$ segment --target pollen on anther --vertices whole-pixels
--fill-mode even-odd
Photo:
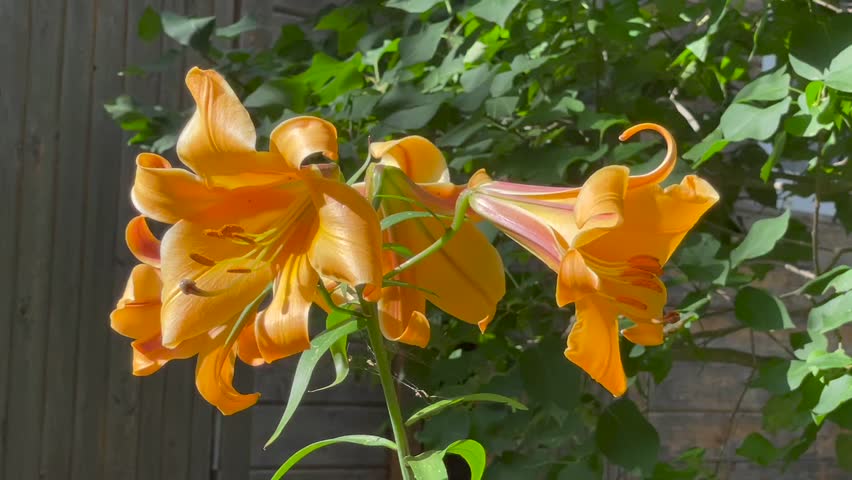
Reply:
[[[215,261],[203,255],[196,253],[191,253],[189,256],[192,260],[200,264],[207,266],[212,266],[217,265]]]
[[[663,293],[663,287],[657,282],[650,279],[642,278],[636,278],[630,282],[632,285],[642,287],[659,293]]]
[[[232,268],[227,270],[228,273],[241,273],[239,274],[247,273],[251,273],[252,270],[248,268]]]

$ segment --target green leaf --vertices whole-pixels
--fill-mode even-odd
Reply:
[[[740,90],[734,99],[734,102],[765,101],[777,101],[787,97],[789,93],[790,75],[786,73],[786,68],[781,68],[769,74],[764,75],[749,83]]]
[[[400,41],[399,45],[400,63],[401,66],[408,66],[428,61],[433,57],[438,47],[442,37],[451,19],[441,22],[429,24],[416,34],[404,37]]]
[[[498,120],[513,116],[520,97],[514,96],[509,96],[507,97],[502,97],[490,99],[485,102],[485,110],[487,115],[492,118]]]
[[[757,377],[751,382],[750,386],[754,388],[762,388],[773,394],[780,395],[789,392],[790,388],[788,384],[787,375],[790,365],[790,361],[782,359],[772,359],[762,363],[759,367]]]
[[[331,388],[340,384],[347,378],[350,370],[348,351],[348,335],[343,335],[334,342],[329,349],[333,362],[335,370],[335,378],[332,383],[324,387],[310,391],[315,392]],[[335,309],[326,317],[326,330],[331,330],[339,326],[343,323],[351,319],[351,315]]]
[[[820,333],[825,333],[833,330],[852,321],[852,291],[850,291],[838,296],[827,302],[811,310],[808,317],[808,330]]]
[[[506,404],[514,410],[527,410],[526,406],[512,398],[501,395],[488,393],[476,393],[439,401],[421,409],[416,412],[406,421],[405,425],[410,426],[419,421],[433,416],[454,405],[470,402],[489,402]]]
[[[569,463],[562,468],[557,475],[556,480],[601,480],[602,476],[600,471],[591,467],[588,462],[582,461],[577,461]]]
[[[767,291],[756,287],[746,286],[738,291],[735,301],[735,311],[737,319],[747,326],[759,331],[768,331],[785,329],[794,327],[786,308],[782,301]]]
[[[163,30],[160,15],[148,5],[144,11],[138,22],[137,29],[137,33],[140,38],[145,41],[152,41],[156,39]]]
[[[735,103],[729,106],[720,119],[720,128],[725,139],[731,141],[739,141],[748,139],[765,140],[772,136],[778,128],[781,117],[787,112],[792,100],[788,97],[783,100],[765,108],[761,108],[741,103]]]
[[[430,122],[437,112],[441,104],[443,97],[439,100],[433,100],[433,103],[429,103],[411,108],[406,108],[388,115],[384,120],[385,124],[399,130],[416,130],[422,128]]]
[[[823,273],[815,278],[809,281],[797,290],[796,293],[800,294],[817,295],[821,294],[827,289],[830,282],[836,277],[846,272],[850,271],[850,267],[846,265],[839,265],[831,270]]]
[[[486,464],[486,451],[477,441],[467,439],[454,442],[444,449],[425,452],[415,457],[410,457],[406,460],[417,480],[448,480],[449,476],[443,461],[446,454],[453,454],[461,456],[468,464],[471,472],[471,480],[481,480]]]
[[[468,439],[457,441],[448,446],[445,452],[448,454],[453,454],[461,456],[467,463],[471,472],[471,480],[481,480],[484,473],[487,460],[486,456],[486,452],[482,445],[473,440]]]
[[[354,332],[358,329],[357,322],[351,320],[331,330],[328,330],[317,336],[311,342],[311,348],[301,354],[292,382],[287,404],[277,427],[263,448],[268,448],[280,435],[285,427],[292,417],[306,392],[313,371],[320,359],[338,339]]]
[[[251,16],[245,15],[238,21],[226,27],[218,28],[214,31],[216,36],[229,39],[233,39],[244,33],[258,29],[257,22]]]
[[[208,50],[210,37],[215,27],[215,16],[194,18],[181,16],[172,12],[165,11],[161,14],[162,26],[165,34],[183,46],[188,46],[200,51],[204,52]]]
[[[818,415],[822,415],[829,414],[845,402],[852,399],[852,375],[844,375],[829,382],[822,391],[817,405],[813,408],[813,412]]]
[[[746,458],[760,465],[767,466],[779,459],[781,452],[768,440],[759,433],[753,432],[746,437],[741,445],[736,451],[737,454]]]
[[[381,437],[370,435],[346,435],[330,439],[323,440],[313,443],[299,450],[286,460],[286,461],[273,475],[272,480],[279,480],[296,464],[309,454],[320,448],[335,444],[344,443],[354,444],[371,447],[384,447],[393,450],[397,449],[396,444],[389,440]]]
[[[797,360],[790,360],[786,375],[787,384],[790,389],[796,389],[800,387],[805,378],[810,372],[805,361]]]
[[[511,13],[517,6],[521,0],[481,0],[471,7],[468,11],[477,17],[497,24],[503,26]]]
[[[830,87],[845,92],[852,92],[852,45],[842,51],[832,60],[825,77],[825,84]]]
[[[637,468],[646,473],[650,473],[656,463],[660,450],[660,441],[659,436],[653,425],[646,420],[633,402],[626,398],[620,398],[612,403],[603,411],[598,419],[596,434],[596,444],[603,454],[611,461],[630,470]]]
[[[786,131],[781,131],[776,134],[775,140],[773,144],[772,151],[765,162],[760,171],[760,178],[765,182],[767,182],[775,165],[779,159],[785,147],[786,143],[787,135]]]
[[[754,223],[741,243],[731,252],[730,257],[733,267],[737,266],[744,261],[765,255],[771,251],[775,245],[785,234],[789,225],[790,211],[787,210],[778,217],[762,219]]]
[[[382,218],[380,225],[382,230],[385,230],[395,225],[410,219],[433,217],[433,214],[429,212],[417,211],[406,211],[392,214]]]
[[[729,141],[724,139],[721,130],[717,129],[710,133],[700,142],[683,154],[683,158],[692,162],[694,169],[711,158],[712,156],[721,151],[728,145]]]
[[[851,271],[847,265],[847,271],[843,272],[832,279],[825,288],[822,293],[825,294],[832,290],[839,293],[846,292],[852,289],[852,269]]]
[[[555,405],[566,410],[572,410],[579,402],[581,373],[571,362],[564,362],[564,343],[553,337],[546,337],[538,346],[534,346],[524,351],[520,358],[520,371],[524,386],[531,397],[542,403]]]
[[[852,452],[852,433],[839,433],[835,439],[835,453],[837,462],[840,467],[848,472],[852,472],[852,455],[849,454]]]
[[[436,5],[443,2],[443,0],[390,0],[385,3],[385,6],[402,10],[411,13],[422,13],[427,11]]]
[[[815,350],[811,352],[806,359],[806,363],[809,368],[813,368],[823,370],[838,368],[846,368],[852,366],[852,357],[850,357],[844,352],[842,348],[839,348],[832,352],[827,352],[824,350]]]

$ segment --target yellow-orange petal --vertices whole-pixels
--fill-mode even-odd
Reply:
[[[590,176],[581,188],[576,200],[575,209],[576,224],[579,230],[570,241],[570,245],[575,248],[582,246],[597,238],[621,224],[623,220],[624,200],[630,171],[624,166],[608,166],[597,171]]]
[[[664,189],[655,184],[628,191],[624,203],[624,222],[617,228],[583,247],[584,251],[588,251],[595,256],[613,261],[625,262],[634,257],[641,256],[649,256],[658,259],[661,265],[665,264],[687,233],[698,221],[719,199],[719,195],[708,182],[694,175],[688,175],[678,184],[669,186]]]
[[[668,130],[659,125],[651,123],[641,123],[633,126],[624,131],[619,137],[619,141],[626,141],[640,131],[651,130],[660,134],[666,143],[667,150],[663,162],[656,168],[652,171],[646,174],[631,177],[629,180],[629,188],[636,188],[650,184],[658,184],[667,178],[674,169],[677,159],[677,148],[675,140]]]
[[[306,172],[305,181],[311,193],[311,197],[317,213],[318,227],[310,245],[308,255],[312,266],[322,277],[346,283],[353,286],[364,286],[363,295],[367,300],[376,301],[381,296],[382,278],[381,253],[381,231],[378,217],[369,202],[350,186],[335,180],[331,180]]]
[[[272,302],[267,308],[255,321],[255,336],[260,354],[267,363],[299,353],[310,348],[310,338],[308,328],[308,317],[311,304],[315,294],[319,277],[308,261],[306,253],[306,244],[298,248],[294,247],[289,250],[289,255],[280,267],[280,272],[275,282]]]
[[[382,297],[378,304],[379,318],[380,327],[384,336],[389,340],[418,346],[425,349],[430,337],[430,324],[423,314],[426,305],[423,293],[414,288],[395,286],[383,288]],[[413,271],[409,270],[404,272],[397,279],[409,283],[416,282]],[[396,258],[386,263],[388,271],[399,264]],[[384,255],[388,257],[397,255],[387,250]]]
[[[569,334],[565,356],[585,371],[612,394],[617,397],[625,393],[627,386],[619,349],[617,314],[607,300],[594,294],[576,301],[576,312],[577,320]]]
[[[245,255],[251,251],[251,246],[237,244],[226,238],[216,238],[205,233],[207,229],[200,225],[185,221],[180,221],[169,229],[164,236],[161,247],[162,259],[163,299],[162,320],[163,342],[167,347],[173,347],[185,340],[232,321],[272,282],[273,276],[269,262],[262,262]],[[199,258],[208,259],[213,262],[199,262]]]
[[[338,157],[337,131],[333,124],[317,117],[307,116],[300,116],[284,121],[273,130],[270,135],[270,149],[281,157],[289,168],[298,169],[307,157],[318,153],[333,161],[337,161]]]
[[[653,346],[660,345],[664,342],[663,325],[658,323],[649,323],[643,322],[635,325],[627,329],[622,330],[622,335],[634,344],[646,346]]]
[[[147,339],[160,333],[160,313],[161,305],[160,298],[162,287],[159,271],[147,264],[142,264],[134,267],[128,279],[125,290],[114,311],[110,314],[111,328],[120,334],[135,339]]]
[[[649,321],[653,319],[662,318],[664,309],[667,299],[667,291],[665,285],[658,277],[650,275],[646,277],[605,277],[601,278],[600,294],[609,298],[617,312],[635,321]]]
[[[236,355],[232,349],[225,350],[223,346],[214,339],[207,348],[199,352],[196,370],[196,386],[199,392],[206,401],[215,406],[225,415],[231,415],[250,407],[256,403],[260,395],[256,393],[250,394],[240,394],[233,386],[234,364]],[[217,357],[221,355],[227,356],[223,359]],[[221,368],[216,367],[221,364]]]
[[[196,67],[191,69],[186,76],[186,84],[197,105],[196,111],[179,136],[176,148],[179,157],[185,164],[205,180],[207,184],[229,186],[242,183],[246,179],[230,178],[247,173],[251,178],[251,183],[265,183],[269,181],[260,177],[290,170],[276,155],[255,151],[256,135],[254,126],[248,113],[224,78],[214,70],[202,70]]]
[[[371,156],[380,160],[380,163],[400,168],[414,183],[447,183],[451,181],[445,158],[438,148],[430,141],[420,136],[410,136],[392,141],[371,143],[369,147]]]
[[[262,365],[265,362],[259,349],[257,339],[255,333],[255,319],[244,326],[238,337],[236,347],[238,356],[241,361],[247,365],[256,366]],[[258,317],[262,314],[258,313]]]
[[[596,273],[587,265],[581,253],[575,249],[570,249],[565,253],[558,272],[558,278],[556,290],[556,298],[557,304],[561,307],[567,304],[576,302],[583,297],[596,293],[600,288],[600,279]]]
[[[190,358],[198,353],[209,341],[209,336],[205,334],[186,340],[174,348],[166,348],[162,343],[162,337],[158,334],[150,338],[137,340],[131,343],[133,351],[133,374],[137,376],[146,376],[154,373],[171,360]]]
[[[157,268],[160,266],[160,241],[152,233],[147,224],[145,217],[140,215],[131,219],[126,228],[125,235],[126,242],[131,253],[141,262]]]

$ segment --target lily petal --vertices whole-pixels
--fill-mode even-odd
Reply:
[[[160,241],[153,234],[149,228],[144,216],[138,216],[131,219],[126,228],[125,235],[126,242],[131,253],[141,262],[156,268],[160,268]]]
[[[310,338],[308,328],[308,315],[319,277],[308,261],[306,253],[307,244],[300,247],[289,250],[290,254],[282,265],[274,286],[274,292],[271,304],[255,321],[255,336],[260,354],[267,363],[310,349]]]
[[[160,312],[161,306],[160,297],[162,286],[159,271],[147,264],[136,265],[131,272],[123,295],[119,301],[116,309],[110,314],[111,328],[120,334],[135,339],[148,339],[160,333]]]
[[[244,184],[244,181],[228,177],[245,173],[274,175],[287,170],[286,166],[275,154],[255,152],[256,135],[254,126],[248,113],[224,78],[214,70],[202,70],[196,67],[189,71],[186,77],[186,84],[197,105],[196,111],[180,134],[176,148],[179,158],[210,185]]]
[[[146,216],[165,223],[175,223],[183,218],[192,218],[222,201],[223,189],[207,188],[197,176],[186,170],[172,167],[166,159],[158,155],[150,153],[144,153],[137,156],[136,178],[131,193],[131,198],[135,207]]]
[[[620,226],[583,247],[594,256],[616,261],[627,261],[631,258],[644,255],[656,258],[661,265],[665,264],[687,233],[697,222],[719,199],[718,193],[704,180],[693,175],[685,176],[680,184],[672,185],[664,189],[655,184],[628,191],[624,203],[624,222]]]
[[[430,141],[420,136],[410,136],[392,141],[371,143],[369,149],[372,157],[380,159],[380,163],[399,168],[415,183],[450,183],[450,177],[445,158],[438,148]]]
[[[656,323],[639,323],[627,329],[622,330],[622,335],[634,344],[646,346],[655,346],[660,345],[664,342],[663,329],[663,325]]]
[[[430,338],[430,324],[423,314],[426,307],[425,297],[422,292],[412,287],[391,286],[383,289],[382,297],[378,305],[380,326],[383,334],[388,340],[400,342],[425,348]],[[400,264],[402,260],[397,253],[388,250],[384,251],[386,269],[391,270]],[[402,272],[396,279],[416,286],[416,280],[413,269]],[[392,239],[387,231],[388,242]]]
[[[239,336],[237,342],[237,351],[239,359],[247,365],[256,366],[262,365],[265,362],[259,349],[256,334],[255,319],[244,327]],[[263,314],[258,313],[258,317]]]
[[[319,153],[330,160],[337,161],[338,157],[337,131],[333,124],[320,118],[309,116],[300,116],[285,121],[276,127],[270,134],[270,140],[271,150],[283,158],[291,170],[300,168],[304,160],[310,156]]]
[[[230,415],[250,407],[255,404],[260,396],[259,393],[247,394],[242,394],[235,390],[232,384],[234,372],[235,352],[231,349],[226,350],[219,342],[211,341],[207,348],[199,352],[196,370],[196,386],[199,392],[206,401],[215,406],[225,415]],[[218,356],[226,355],[225,360],[220,362]],[[221,369],[217,369],[217,365],[221,365]]]
[[[597,274],[591,269],[587,265],[581,253],[575,249],[570,249],[564,256],[558,272],[558,278],[556,292],[556,299],[558,306],[562,307],[567,304],[575,302],[587,295],[593,294],[600,289],[600,280]]]
[[[576,302],[576,312],[577,320],[569,335],[565,352],[566,357],[585,371],[612,394],[617,397],[625,393],[627,386],[619,349],[617,314],[607,300],[595,295],[589,295]]]
[[[571,246],[576,248],[588,243],[621,224],[624,219],[624,198],[627,188],[629,176],[629,170],[622,166],[608,166],[597,171],[589,177],[580,190],[575,207],[576,222],[579,230],[570,242]]]
[[[159,334],[144,340],[137,340],[131,343],[133,351],[133,374],[137,376],[146,376],[154,373],[171,360],[184,359],[194,356],[209,342],[209,336],[205,334],[186,340],[174,348],[166,348],[162,343],[162,338]]]
[[[318,214],[318,229],[313,237],[309,252],[310,263],[322,277],[346,283],[353,286],[364,286],[363,296],[368,300],[375,301],[381,296],[382,278],[381,253],[381,231],[377,215],[366,199],[346,184],[314,175],[305,175],[305,180],[311,192],[311,197]]]
[[[258,262],[245,255],[251,251],[251,246],[237,244],[228,239],[216,238],[206,234],[204,226],[181,220],[167,231],[163,239],[161,250],[163,254],[162,268],[163,290],[162,328],[164,345],[172,348],[182,341],[208,331],[217,326],[225,324],[236,318],[247,304],[251,303],[273,279],[269,262]]]

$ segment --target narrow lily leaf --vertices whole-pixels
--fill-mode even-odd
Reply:
[[[292,455],[273,475],[272,480],[279,480],[295,465],[307,455],[320,448],[339,443],[347,443],[373,447],[384,447],[393,450],[397,448],[395,443],[385,438],[371,435],[347,435],[319,441],[311,444],[301,449]]]
[[[332,330],[328,330],[319,335],[312,340],[310,349],[302,353],[295,372],[288,401],[280,421],[274,432],[263,447],[268,448],[280,435],[285,427],[292,417],[306,392],[313,371],[321,357],[339,339],[357,330],[357,322],[349,321]]]
[[[383,243],[382,248],[386,250],[390,250],[405,258],[412,257],[414,254],[409,248],[404,245],[397,243]]]
[[[349,358],[347,349],[348,343],[348,335],[343,335],[331,345],[330,350],[335,370],[335,380],[330,384],[319,389],[311,390],[311,392],[315,392],[328,389],[338,385],[346,379],[350,370]],[[333,329],[352,317],[344,312],[337,310],[331,312],[326,319],[326,326],[327,330]]]
[[[435,415],[449,407],[460,403],[471,402],[490,402],[506,404],[514,410],[527,410],[527,407],[518,401],[512,398],[496,394],[484,393],[477,393],[439,401],[424,408],[414,413],[406,422],[405,426],[410,426],[416,422]]]
[[[429,290],[407,282],[395,280],[385,279],[383,282],[383,286],[397,286],[405,288],[412,288],[428,295],[437,296],[436,292]]]
[[[429,218],[433,217],[433,214],[429,212],[417,211],[406,211],[389,215],[381,220],[381,229],[385,230],[395,225],[405,221],[417,218]]]
[[[448,454],[459,455],[467,462],[471,472],[470,480],[481,480],[486,464],[486,453],[484,447],[474,440],[467,439],[454,442],[442,450],[434,450],[425,452],[415,457],[410,457],[406,460],[417,480],[448,480],[449,476],[442,459]]]

